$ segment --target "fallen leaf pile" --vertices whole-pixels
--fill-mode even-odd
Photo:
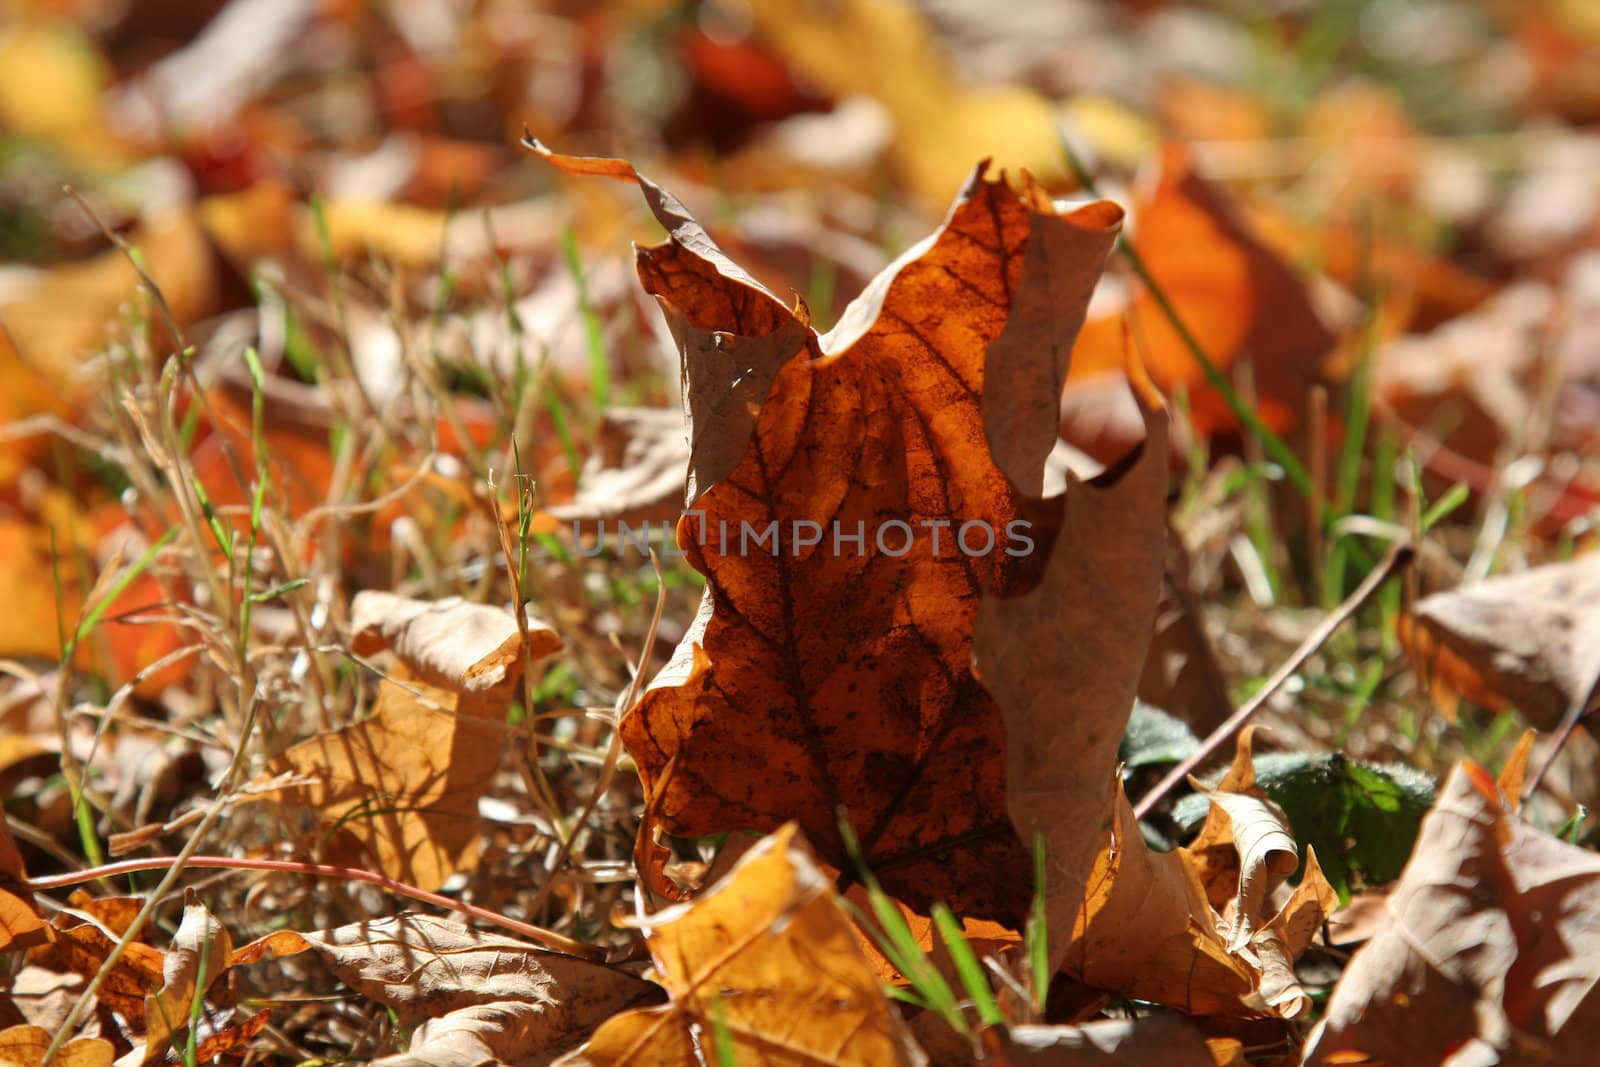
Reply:
[[[370,1063],[393,1067],[601,1065],[1371,1067],[1588,1064],[1594,1057],[1600,918],[1600,549],[1600,23],[1584,3],[1095,4],[1085,0],[597,0],[593,3],[11,0],[0,29],[0,1067]]]

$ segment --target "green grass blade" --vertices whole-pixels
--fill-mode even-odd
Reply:
[[[124,574],[115,581],[98,603],[85,614],[71,640],[64,655],[68,660],[79,644],[98,624],[109,607],[151,564],[158,553],[176,537],[178,530],[174,527],[152,544],[145,551]]]
[[[964,1035],[970,1035],[970,1030],[948,983],[927,957],[899,909],[883,890],[864,862],[855,833],[846,819],[840,818],[840,831],[842,839],[868,895],[876,926],[869,922],[850,901],[844,902],[897,970],[909,980],[916,991],[953,1029]]]
[[[934,923],[947,949],[958,976],[981,1021],[987,1026],[1003,1026],[1005,1021],[986,976],[959,923],[947,905],[941,903],[933,905],[932,914]]]
[[[1047,889],[1046,845],[1042,833],[1036,833],[1034,841],[1034,888],[1029,921],[1025,929],[1025,944],[1032,977],[1035,1010],[1042,1019],[1051,979],[1048,957],[1048,928],[1046,907]]]
[[[711,1005],[714,1057],[713,1061],[714,1067],[737,1067],[739,1059],[732,1032],[726,1021],[726,1015],[723,999],[718,995],[712,994]]]
[[[1470,497],[1470,488],[1464,483],[1458,482],[1437,501],[1426,510],[1420,521],[1421,530],[1425,533],[1467,502]]]
[[[1173,327],[1208,381],[1217,391],[1242,426],[1260,442],[1265,452],[1281,466],[1291,481],[1302,494],[1310,495],[1312,488],[1309,472],[1290,447],[1264,423],[1254,409],[1245,404],[1235,388],[1210,357],[1188,327],[1160,285],[1156,282],[1136,247],[1124,236],[1118,238],[1118,247],[1136,274],[1155,300],[1163,315]],[[1058,140],[1080,185],[1093,196],[1100,196],[1098,186],[1065,136],[1060,136]]]
[[[562,248],[565,261],[576,287],[578,296],[578,311],[582,322],[589,359],[591,393],[597,414],[602,414],[608,409],[610,394],[610,381],[609,362],[604,347],[601,325],[590,300],[587,279],[583,270],[575,232],[569,225],[562,232]]]

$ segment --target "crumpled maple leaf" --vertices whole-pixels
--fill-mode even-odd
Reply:
[[[267,957],[311,951],[322,957],[342,981],[363,995],[392,1008],[401,1027],[412,1032],[408,1050],[373,1062],[389,1067],[447,1063],[461,1067],[507,1063],[545,1062],[617,1012],[660,996],[654,986],[625,972],[497,935],[475,931],[459,923],[425,915],[405,913],[317,932],[278,931],[240,948],[230,956],[230,965],[250,964]]]
[[[636,181],[671,239],[637,254],[641,281],[661,304],[680,348],[691,446],[688,500],[696,510],[679,521],[679,541],[708,582],[700,613],[671,662],[620,728],[664,829],[689,836],[739,828],[770,830],[793,817],[833,866],[850,869],[835,818],[846,811],[868,864],[890,892],[920,910],[941,899],[964,915],[1019,920],[1027,909],[1031,865],[1005,814],[1002,728],[995,704],[970,671],[972,621],[983,592],[1020,590],[1039,563],[1012,532],[1045,544],[1060,503],[1035,503],[1056,437],[1057,402],[1073,340],[1122,214],[1106,201],[1067,212],[1024,175],[1020,192],[977,169],[940,231],[903,255],[870,285],[825,338],[812,331],[803,305],[790,309],[723,256],[677,202],[622,161],[559,156],[531,146],[566,171]]]
[[[301,782],[261,792],[259,798],[308,807],[344,841],[370,853],[373,858],[351,857],[359,866],[371,861],[385,873],[426,889],[438,888],[452,872],[470,868],[476,861],[480,825],[476,806],[503,753],[503,722],[523,665],[524,638],[512,613],[504,608],[466,603],[457,597],[431,603],[369,590],[357,595],[352,607],[353,645],[362,654],[390,647],[402,665],[380,683],[375,712],[361,722],[299,742],[271,764],[264,780],[291,771]],[[560,649],[562,641],[548,625],[530,619],[525,651],[534,660]]]
[[[572,1067],[643,1063],[673,1067],[700,1065],[696,1044],[707,1045],[718,1028],[727,1034],[737,1063],[862,1067],[920,1062],[920,1054],[880,987],[826,871],[817,862],[792,823],[753,845],[723,880],[691,902],[660,911],[651,917],[646,940],[671,1000],[668,1005],[629,1012],[604,1023],[585,1047],[559,1062]]]
[[[1271,916],[1266,911],[1280,885],[1300,866],[1298,849],[1284,812],[1255,781],[1253,743],[1258,727],[1250,726],[1241,731],[1232,764],[1215,788],[1205,793],[1212,804],[1197,838],[1178,851],[1199,880],[1219,918],[1229,953],[1244,962],[1254,974],[1255,997],[1282,1018],[1298,1018],[1311,1004],[1310,998],[1296,977],[1293,965],[1338,903],[1338,895],[1323,873],[1313,848],[1308,843],[1300,882]]]
[[[1511,813],[1488,772],[1466,761],[1452,772],[1422,828],[1410,861],[1387,901],[1387,921],[1353,957],[1328,1003],[1326,1016],[1306,1045],[1304,1064],[1357,1063],[1380,1065],[1523,1063],[1573,1064],[1592,1062],[1600,1027],[1600,857],[1551,837]]]

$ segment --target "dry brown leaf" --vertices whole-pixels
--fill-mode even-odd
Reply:
[[[796,816],[825,859],[842,870],[851,866],[834,821],[842,806],[856,829],[866,861],[891,893],[922,911],[941,898],[963,915],[1018,921],[1027,910],[1031,865],[1005,815],[1000,713],[970,671],[972,619],[985,590],[1018,591],[1039,563],[1008,533],[1030,527],[1040,543],[1061,506],[1033,504],[1055,436],[1055,401],[1084,306],[1116,232],[1120,211],[1106,202],[1063,214],[1028,180],[1020,193],[975,173],[941,230],[879,275],[826,338],[720,254],[681,206],[622,162],[546,155],[568,171],[637,181],[672,240],[639,253],[640,278],[661,302],[682,351],[691,443],[689,496],[699,511],[680,520],[677,537],[709,584],[697,621],[621,731],[651,794],[674,756],[678,765],[658,801],[661,824],[671,833],[697,835],[739,828],[769,830]],[[737,543],[746,530],[775,540]]]
[[[1600,1036],[1600,857],[1556,839],[1509,813],[1491,775],[1473,763],[1462,763],[1453,771],[1423,824],[1412,857],[1388,901],[1386,924],[1354,956],[1329,1001],[1325,1019],[1309,1040],[1303,1060],[1308,1065],[1355,1063],[1379,1065],[1513,1063],[1577,1064],[1591,1062]]]
[[[739,1064],[881,1067],[918,1062],[918,1053],[859,948],[853,928],[828,878],[791,823],[753,846],[722,881],[689,903],[677,905],[651,916],[647,942],[671,1001],[667,1006],[631,1012],[607,1021],[584,1048],[561,1061],[565,1065],[697,1065],[696,1042],[709,1047],[714,1026],[725,1027]]]
[[[1243,1067],[1245,1062],[1237,1040],[1219,1039],[1210,1042],[1184,1020],[1168,1014],[1139,1019],[1107,1019],[1076,1026],[1025,1025],[1010,1028],[1003,1042],[1000,1062],[1029,1067],[1129,1067],[1136,1064],[1160,1064],[1165,1067]]]
[[[1198,737],[1205,736],[1231,714],[1233,708],[1226,680],[1205,627],[1198,603],[1191,593],[1190,566],[1180,533],[1169,527],[1167,539],[1167,560],[1161,597],[1157,607],[1154,632],[1138,689],[1139,699],[1186,722]]]
[[[1211,906],[1221,914],[1229,950],[1257,973],[1257,997],[1280,1018],[1295,1019],[1312,1003],[1295,974],[1293,964],[1339,901],[1308,845],[1301,881],[1275,915],[1265,913],[1269,900],[1299,864],[1297,846],[1283,812],[1256,783],[1253,760],[1253,741],[1260,728],[1251,724],[1239,733],[1233,762],[1210,796],[1213,803],[1200,832],[1190,844],[1179,851],[1204,887]]]
[[[1222,807],[1214,807],[1207,811],[1206,819],[1197,835],[1184,849],[1206,892],[1208,899],[1218,912],[1224,911],[1242,884],[1241,851],[1237,846],[1229,813]],[[1233,762],[1214,788],[1219,792],[1266,802],[1268,796],[1256,783],[1253,760],[1253,741],[1261,727],[1251,723],[1238,734]]]
[[[1214,809],[1228,821],[1233,845],[1238,850],[1240,873],[1236,894],[1225,917],[1230,929],[1228,940],[1229,950],[1235,952],[1249,941],[1263,915],[1268,896],[1299,866],[1298,850],[1280,807],[1265,798],[1217,790],[1205,792]]]
[[[1164,575],[1167,414],[1138,366],[1130,368],[1147,436],[1138,457],[1101,479],[1069,488],[1062,528],[1039,586],[1020,597],[984,599],[974,635],[974,670],[999,703],[1006,720],[1009,807],[1014,824],[1025,841],[1042,835],[1047,855],[1046,912],[1052,971],[1059,965],[1091,986],[1173,1004],[1195,1013],[1258,1013],[1268,1007],[1257,993],[1264,961],[1252,946],[1267,896],[1298,864],[1295,842],[1262,798],[1217,792],[1218,820],[1230,820],[1231,832],[1214,831],[1206,844],[1234,855],[1227,894],[1209,902],[1186,853],[1150,853],[1127,805],[1116,777],[1117,748],[1133,704]],[[1228,926],[1220,926],[1211,905],[1234,897]],[[1299,1011],[1304,1005],[1278,990],[1282,968],[1273,984],[1281,1002]]]
[[[610,408],[603,415],[599,429],[599,453],[586,464],[578,492],[572,500],[549,509],[546,516],[556,524],[588,532],[598,524],[621,522],[637,529],[642,524],[673,524],[681,512],[689,453],[681,411],[662,408]]]
[[[0,1029],[0,1065],[7,1067],[41,1067],[52,1037],[51,1032],[39,1026],[20,1024]],[[67,1042],[50,1062],[58,1067],[111,1067],[115,1050],[110,1042],[100,1038],[78,1038]]]
[[[1064,499],[1065,515],[1040,584],[1023,595],[1006,598],[986,596],[979,607],[973,635],[973,671],[998,704],[1005,723],[1008,815],[1024,842],[1043,837],[1047,860],[1046,898],[1052,974],[1061,962],[1098,853],[1108,812],[1106,784],[1115,773],[1118,748],[1133,706],[1162,585],[1166,545],[1167,411],[1147,379],[1135,369],[1135,394],[1146,424],[1146,440],[1131,464],[1093,481],[1070,485]]]
[[[364,721],[302,741],[271,763],[262,781],[291,771],[301,783],[259,794],[261,798],[310,808],[343,841],[367,853],[352,859],[422,888],[435,889],[452,873],[476,865],[480,828],[477,803],[499,763],[504,744],[504,718],[523,667],[522,642],[514,616],[506,609],[470,604],[455,598],[432,603],[384,593],[362,592],[352,608],[355,648],[370,651],[392,646],[403,666],[381,682],[374,712]],[[561,647],[561,641],[547,625],[530,618],[527,648],[533,658],[545,657]]]
[[[313,951],[324,959],[342,981],[365,996],[393,1009],[402,1029],[414,1030],[408,1052],[376,1061],[390,1067],[413,1064],[476,1064],[543,1062],[616,1013],[659,994],[655,987],[621,971],[434,917],[409,913],[314,933],[276,932],[237,950],[229,962],[234,965],[252,963],[265,957]]]
[[[1538,385],[1535,379],[1546,350],[1546,340],[1559,304],[1553,289],[1538,282],[1522,282],[1503,289],[1480,306],[1426,333],[1401,336],[1380,349],[1374,385],[1378,397],[1405,425],[1422,429],[1452,452],[1479,464],[1493,465],[1503,443],[1522,439]]]
[[[1258,976],[1253,967],[1228,952],[1223,933],[1201,885],[1185,858],[1179,852],[1155,853],[1146,846],[1133,811],[1115,775],[1107,775],[1108,813],[1096,824],[1101,842],[1066,952],[1064,969],[1092,987],[1174,1006],[1192,1014],[1267,1014],[1266,1007],[1254,994]]]
[[[232,950],[231,935],[203,904],[194,889],[185,890],[185,907],[180,925],[165,956],[163,967],[164,981],[159,991],[148,996],[145,1002],[145,1047],[136,1062],[148,1064],[164,1056],[171,1033],[187,1025],[190,1009],[195,996],[204,996],[207,988],[225,973]]]
[[[425,889],[437,889],[454,871],[471,869],[476,865],[481,827],[477,803],[498,765],[505,744],[504,724],[478,716],[455,713],[456,694],[404,679],[381,681],[373,714],[359,723],[300,742],[270,764],[262,782],[289,771],[301,783],[261,793],[258,799],[307,808],[329,829],[337,828],[333,858],[372,868]]]
[[[210,1016],[202,1016],[199,1029],[206,1034],[196,1045],[194,1058],[196,1063],[209,1063],[221,1056],[241,1050],[266,1027],[272,1013],[270,1006],[245,1017],[240,1021],[216,1030],[210,1027]]]
[[[1281,1019],[1296,1019],[1311,1006],[1311,997],[1301,984],[1293,963],[1309,946],[1313,938],[1338,907],[1338,895],[1321,870],[1313,848],[1308,845],[1301,881],[1277,915],[1252,934],[1248,944],[1238,952],[1259,971],[1258,996]]]
[[[1432,683],[1436,695],[1457,694],[1494,709],[1516,707],[1536,728],[1552,730],[1569,714],[1590,707],[1600,680],[1600,552],[1576,560],[1538,567],[1523,573],[1493,578],[1474,586],[1427,596],[1401,622],[1401,637],[1420,674]]]

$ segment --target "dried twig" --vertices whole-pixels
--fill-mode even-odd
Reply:
[[[1134,810],[1138,818],[1143,819],[1175,788],[1201,765],[1215,756],[1265,705],[1272,695],[1354,615],[1388,579],[1410,564],[1415,555],[1415,549],[1409,542],[1396,543],[1359,587],[1325,618],[1252,698],[1240,707],[1208,736],[1197,751],[1177,765],[1139,801]]]

